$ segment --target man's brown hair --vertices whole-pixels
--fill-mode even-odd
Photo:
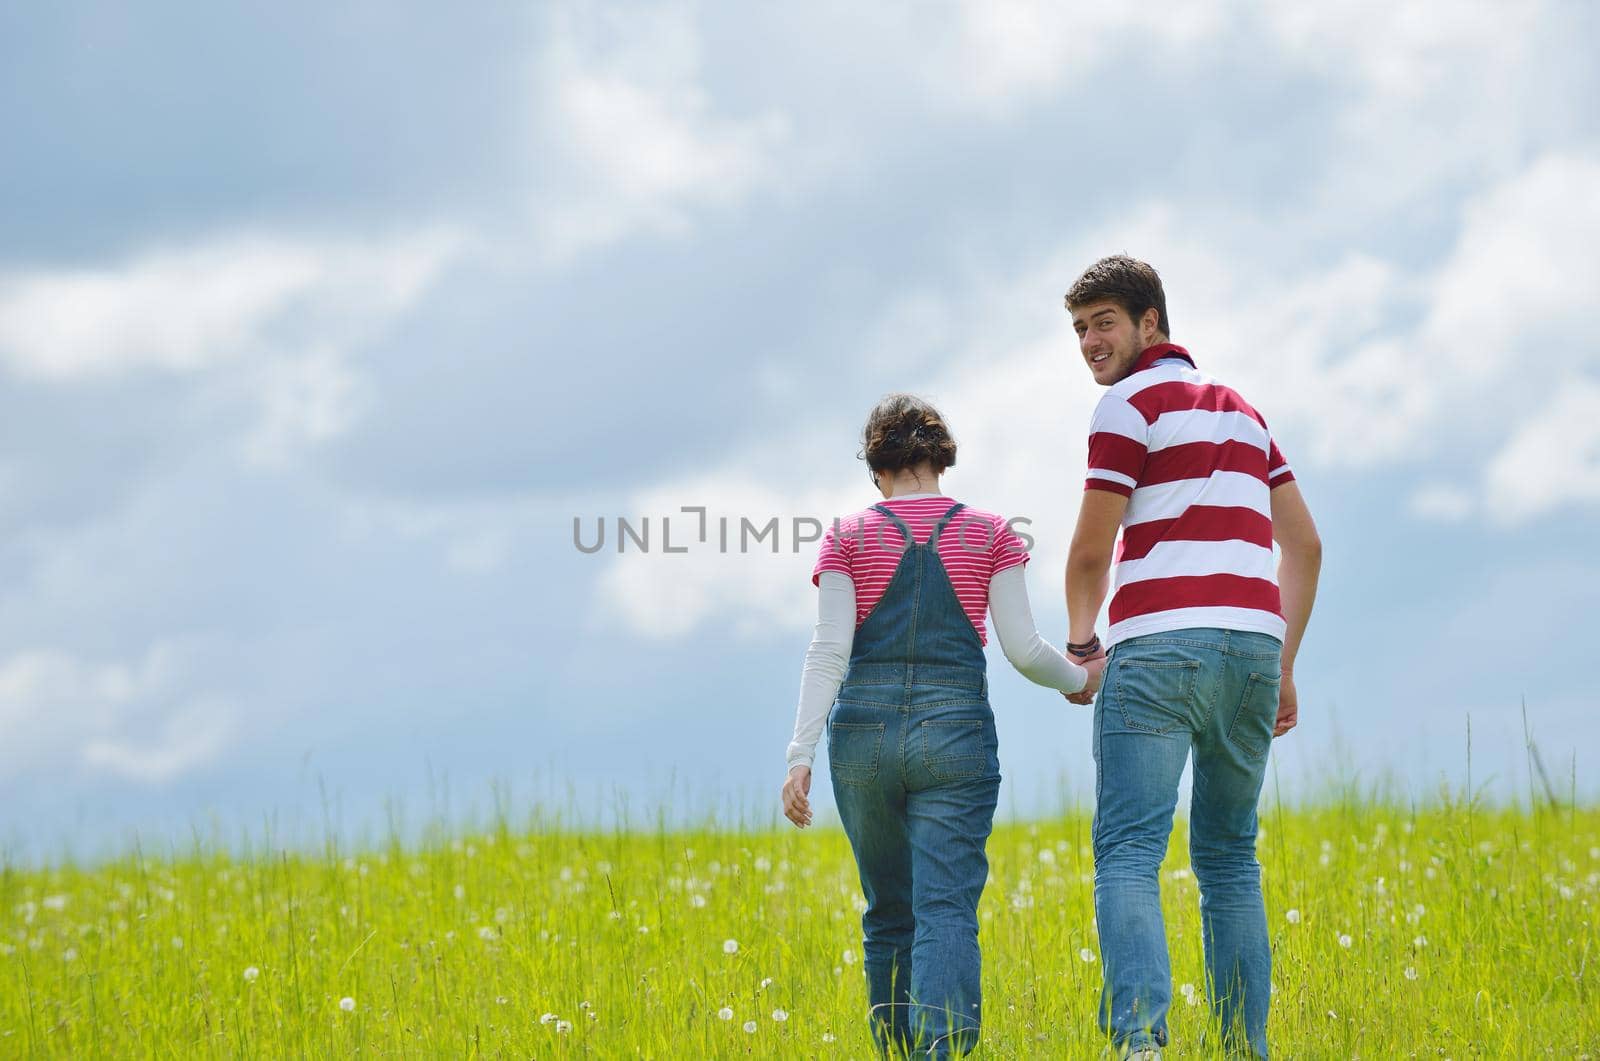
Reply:
[[[1147,310],[1153,308],[1158,311],[1158,331],[1170,340],[1171,332],[1162,282],[1156,270],[1149,264],[1126,255],[1119,254],[1103,258],[1092,265],[1074,282],[1064,298],[1067,310],[1099,302],[1112,302],[1122,307],[1136,326]]]

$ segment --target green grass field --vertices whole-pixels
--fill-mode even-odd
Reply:
[[[589,834],[498,826],[408,847],[235,858],[204,849],[182,856],[132,858],[91,868],[5,869],[0,884],[0,1057],[295,1056],[602,1057],[871,1057],[860,962],[860,895],[847,845],[838,829]],[[1324,809],[1264,810],[1261,850],[1275,960],[1271,1036],[1276,1057],[1600,1057],[1596,916],[1600,895],[1600,810],[1492,811],[1458,805],[1415,811],[1351,801]],[[1084,1058],[1101,1047],[1092,1024],[1101,972],[1093,927],[1088,815],[997,828],[990,845],[992,875],[981,910],[985,971],[984,1056]],[[1199,1057],[1205,1013],[1197,900],[1180,824],[1162,874],[1175,988],[1170,1057]]]

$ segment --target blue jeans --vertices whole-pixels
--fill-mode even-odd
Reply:
[[[1160,902],[1158,873],[1171,830],[1180,774],[1192,749],[1194,761],[1190,814],[1190,859],[1200,890],[1208,994],[1229,1050],[1265,1059],[1271,961],[1256,852],[1257,807],[1278,707],[1281,643],[1266,634],[1206,628],[1181,630],[1129,639],[1114,646],[1095,707],[1096,810],[1093,828],[1096,914],[1105,975],[1099,1025],[1120,1046],[1135,1049],[1166,1044],[1171,988],[1169,959]]]
[[[976,1044],[982,1019],[977,905],[989,873],[985,845],[991,831],[1000,782],[995,724],[980,671],[919,666],[910,685],[903,665],[879,664],[853,668],[830,714],[827,738],[835,800],[856,858],[867,907],[863,916],[864,958],[872,1030],[880,1049],[936,1057],[967,1053]]]

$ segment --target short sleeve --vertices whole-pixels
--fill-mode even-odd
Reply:
[[[1268,475],[1268,484],[1270,488],[1275,488],[1295,480],[1295,476],[1276,443],[1269,438]]]
[[[1147,454],[1149,425],[1142,414],[1124,398],[1107,393],[1099,402],[1092,417],[1088,442],[1088,467],[1085,484],[1085,490],[1099,489],[1130,496],[1138,484]]]
[[[997,574],[1005,569],[1027,563],[1029,557],[1026,544],[1009,523],[996,517],[991,551],[992,573]]]
[[[859,535],[852,536],[846,528],[841,530],[841,520],[835,519],[830,527],[825,531],[820,547],[818,559],[814,567],[811,578],[813,585],[819,585],[820,575],[826,571],[834,571],[853,578],[851,563],[854,545],[859,541]]]

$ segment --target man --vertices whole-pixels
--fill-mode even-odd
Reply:
[[[1270,742],[1297,724],[1294,663],[1315,595],[1321,548],[1313,520],[1263,418],[1239,394],[1200,370],[1184,347],[1172,345],[1163,286],[1154,268],[1124,255],[1095,262],[1072,286],[1064,299],[1094,382],[1108,389],[1092,415],[1086,487],[1066,569],[1071,651],[1086,662],[1101,656],[1094,626],[1106,594],[1114,541],[1121,528],[1102,680],[1071,699],[1094,703],[1095,811],[1095,908],[1105,976],[1099,1018],[1118,1056],[1154,1059],[1166,1042],[1171,983],[1158,883],[1185,760],[1194,753],[1189,850],[1201,898],[1208,995],[1231,1052],[1267,1058],[1270,955],[1255,847],[1258,803]],[[1282,552],[1274,573],[1272,541]]]

